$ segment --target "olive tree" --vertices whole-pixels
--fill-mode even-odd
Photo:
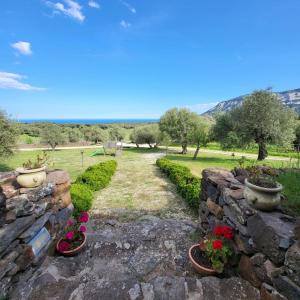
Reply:
[[[217,119],[216,125],[214,130],[215,136],[221,138],[218,140],[222,143],[230,141],[232,144],[245,145],[255,142],[258,146],[258,160],[263,160],[268,156],[267,145],[269,143],[286,146],[290,146],[295,138],[295,133],[296,115],[294,111],[284,106],[278,96],[270,91],[260,90],[253,93],[245,98],[242,105],[238,108]]]
[[[135,129],[131,135],[130,137],[132,142],[136,144],[138,148],[140,144],[148,144],[150,148],[155,147],[157,147],[163,137],[161,133],[157,124],[152,124],[154,125],[146,125]]]
[[[41,140],[42,142],[50,145],[53,151],[59,144],[63,144],[65,143],[67,138],[65,134],[63,133],[59,125],[49,123],[49,124],[42,129],[41,134]]]
[[[4,112],[0,111],[0,157],[5,157],[10,155],[14,152],[12,150],[16,143],[17,134],[18,132],[16,124],[10,120],[8,118]]]
[[[195,113],[194,113],[187,109],[180,109],[174,108],[169,110],[160,118],[159,127],[162,132],[166,132],[172,139],[174,142],[179,143],[182,147],[182,154],[187,154],[187,148],[189,140],[189,133],[193,130],[194,120],[199,116]]]
[[[109,130],[109,136],[111,140],[119,141],[123,141],[125,138],[125,136],[126,134],[124,129],[117,125],[112,125],[110,129]]]
[[[207,123],[200,117],[196,117],[198,118],[194,118],[194,123],[192,129],[189,133],[189,140],[191,143],[196,145],[196,149],[193,158],[194,161],[197,157],[201,146],[205,147],[209,141],[209,127]]]

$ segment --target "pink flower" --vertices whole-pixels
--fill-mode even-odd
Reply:
[[[64,251],[68,251],[70,249],[70,245],[69,243],[65,241],[61,241],[58,246],[59,251],[64,252]]]
[[[86,212],[82,212],[80,216],[80,219],[79,219],[81,223],[85,223],[88,222],[89,218],[89,214]]]
[[[71,232],[67,232],[66,235],[66,239],[71,240],[73,239],[75,234],[74,233],[73,231],[69,231]]]
[[[86,226],[82,225],[79,227],[79,231],[82,232],[86,232],[87,230]]]
[[[75,222],[73,219],[69,219],[67,222],[68,227],[69,226],[73,226]]]

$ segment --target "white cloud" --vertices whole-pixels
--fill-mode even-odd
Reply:
[[[211,102],[209,103],[201,103],[187,106],[187,108],[199,114],[200,114],[204,113],[218,104],[218,102]]]
[[[90,7],[98,9],[100,8],[100,4],[95,1],[89,1],[88,4]]]
[[[22,78],[27,78],[23,76],[18,74],[5,72],[0,72],[0,89],[14,89],[26,91],[40,91],[45,90],[44,88],[40,88],[32,86],[29,84],[28,84],[21,82]]]
[[[12,47],[16,50],[21,54],[26,55],[30,55],[32,54],[31,45],[29,42],[20,41],[18,42],[17,42],[13,44],[11,44],[11,48]]]
[[[128,3],[124,1],[121,1],[121,3],[125,6],[134,14],[136,14],[136,10],[133,6]]]
[[[123,19],[120,23],[120,26],[126,29],[130,27],[131,27],[131,23],[127,22],[124,20]]]
[[[85,17],[82,12],[82,7],[80,4],[73,0],[63,0],[64,3],[59,2],[55,3],[54,3],[50,1],[46,1],[46,4],[53,9],[55,13],[61,13],[67,16],[77,20],[82,23],[85,19]]]

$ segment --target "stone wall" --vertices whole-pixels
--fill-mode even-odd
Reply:
[[[0,298],[6,296],[14,284],[40,264],[47,254],[52,243],[60,234],[73,210],[70,195],[70,180],[69,176],[66,172],[59,170],[55,170],[47,173],[47,178],[46,183],[39,187],[35,188],[21,188],[17,183],[16,178],[18,174],[15,172],[8,172],[0,173]]]
[[[216,224],[227,224],[235,229],[234,248],[238,258],[236,265],[237,270],[240,275],[254,286],[261,289],[261,299],[300,299],[300,252],[299,229],[299,220],[285,214],[279,209],[273,212],[262,212],[250,207],[243,195],[245,174],[241,172],[231,172],[225,169],[211,168],[203,171],[202,186],[202,192],[199,211],[200,220],[201,224],[205,231],[212,230]]]

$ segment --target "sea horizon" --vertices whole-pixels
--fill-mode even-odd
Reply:
[[[111,118],[103,119],[105,118],[93,119],[81,119],[77,118],[67,119],[51,119],[43,118],[35,119],[31,118],[33,119],[21,119],[15,120],[19,123],[45,123],[66,124],[85,124],[89,125],[94,124],[128,124],[149,123],[155,123],[159,121],[159,119],[139,118]]]

